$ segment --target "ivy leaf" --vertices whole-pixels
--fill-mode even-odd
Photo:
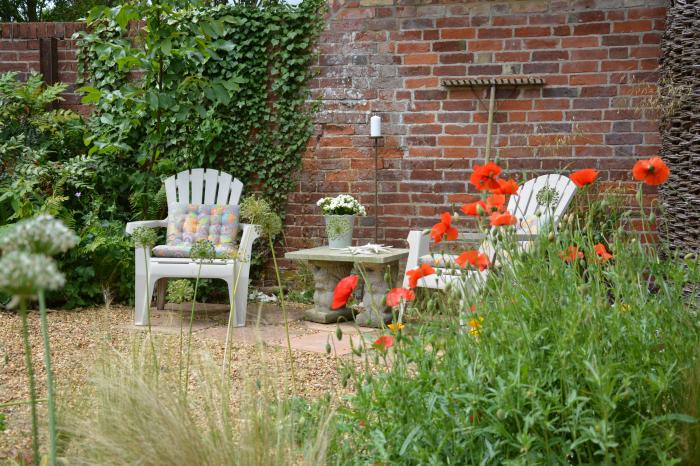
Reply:
[[[157,110],[159,105],[158,96],[155,92],[149,90],[146,94],[146,100],[150,108],[154,110]]]
[[[102,96],[102,92],[100,90],[90,86],[84,86],[77,89],[77,91],[83,93],[87,94],[80,100],[84,104],[94,104],[99,102]]]
[[[170,55],[172,48],[172,42],[170,38],[164,38],[161,43],[161,48],[162,52],[166,55]]]
[[[138,15],[133,6],[126,4],[128,5],[122,5],[119,9],[119,11],[116,16],[115,20],[121,29],[126,29],[130,20],[138,19]]]

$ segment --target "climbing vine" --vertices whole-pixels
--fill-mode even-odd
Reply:
[[[89,30],[78,33],[80,74],[83,78],[84,103],[95,104],[95,113],[89,124],[90,153],[102,155],[111,174],[108,181],[113,184],[115,196],[128,197],[135,217],[153,214],[164,208],[161,179],[185,168],[201,167],[225,170],[243,181],[247,190],[257,189],[282,212],[288,194],[295,184],[303,150],[311,132],[316,103],[310,101],[309,83],[312,76],[316,42],[322,27],[324,2],[320,0],[305,0],[295,8],[276,1],[209,6],[195,2],[153,2],[92,10],[88,20]]]

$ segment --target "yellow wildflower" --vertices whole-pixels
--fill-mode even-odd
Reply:
[[[387,326],[392,332],[398,332],[402,330],[405,326],[404,324],[400,323],[392,323]]]

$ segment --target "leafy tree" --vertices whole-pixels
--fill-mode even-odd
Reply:
[[[75,21],[85,17],[92,8],[96,6],[113,6],[120,2],[116,0],[55,0],[51,1],[43,0],[0,0],[0,22],[24,22],[47,21]]]

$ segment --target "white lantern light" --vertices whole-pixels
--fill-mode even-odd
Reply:
[[[370,118],[370,137],[375,138],[381,137],[381,120],[380,116],[376,115],[375,115]]]

